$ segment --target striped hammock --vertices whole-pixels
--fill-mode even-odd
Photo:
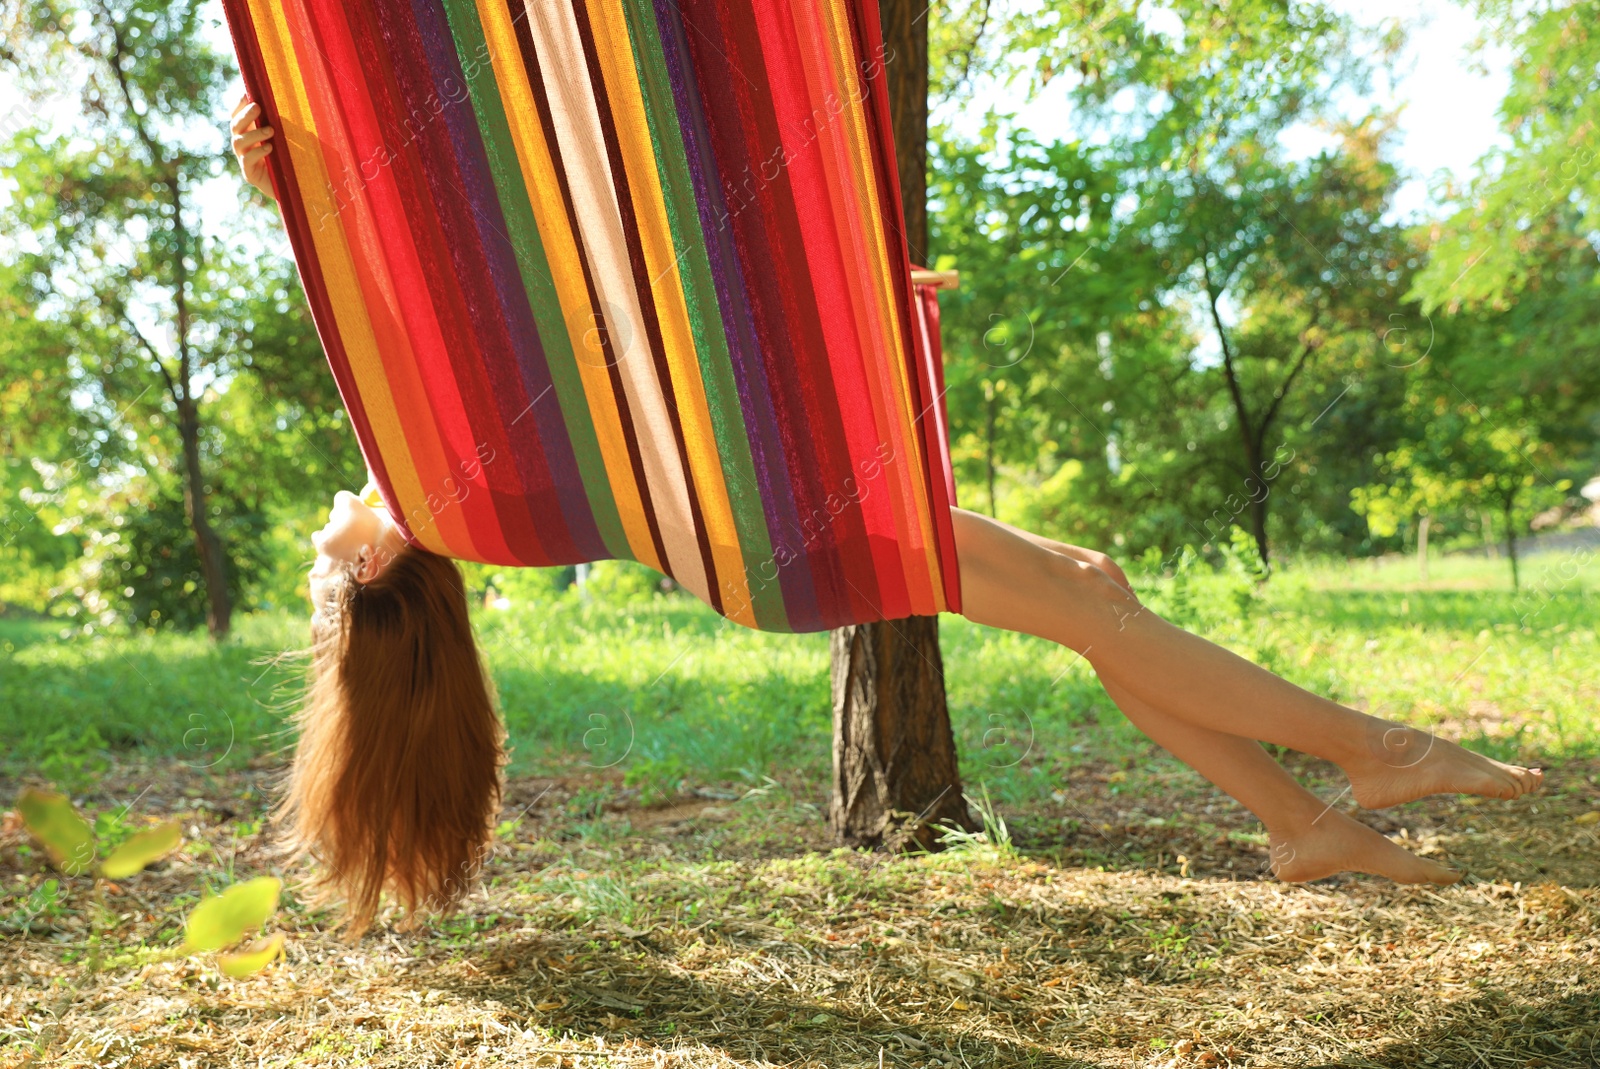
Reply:
[[[806,631],[960,608],[949,506],[953,503],[934,292],[911,284],[888,113],[876,0],[223,0],[248,90],[278,132],[271,172],[313,317],[379,493],[413,544],[459,559],[528,567],[627,558],[663,571],[733,621],[765,630]]]

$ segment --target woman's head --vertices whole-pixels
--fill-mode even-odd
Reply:
[[[350,578],[362,584],[376,580],[386,565],[408,546],[405,538],[384,509],[373,508],[352,492],[340,491],[335,496],[326,525],[311,537],[316,556],[310,575],[310,596],[314,612],[320,611],[330,593]]]
[[[485,854],[499,805],[503,731],[494,709],[492,691],[473,637],[462,576],[455,562],[404,542],[386,515],[342,493],[315,543],[319,557],[312,574],[314,608],[311,685],[298,719],[301,734],[280,817],[289,827],[291,847],[321,861],[323,889],[344,896],[354,935],[368,927],[386,888],[408,909],[450,909],[471,886]]]

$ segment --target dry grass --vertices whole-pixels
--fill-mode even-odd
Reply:
[[[1593,1066],[1600,1063],[1600,825],[1573,819],[1600,806],[1600,764],[1558,769],[1549,795],[1509,805],[1431,800],[1367,819],[1421,851],[1467,867],[1472,879],[1448,890],[1409,889],[1362,878],[1292,888],[1264,879],[1260,830],[1231,803],[1160,764],[1128,774],[1090,765],[1049,802],[1007,814],[1018,852],[980,843],[932,858],[832,851],[820,823],[817,784],[776,784],[745,797],[682,799],[674,806],[642,810],[619,783],[591,775],[514,783],[490,879],[462,914],[407,932],[388,925],[350,947],[328,933],[329,916],[289,900],[277,923],[291,934],[287,958],[252,980],[228,981],[200,960],[84,973],[88,888],[71,882],[58,915],[27,917],[25,899],[46,875],[11,820],[0,838],[0,1065],[167,1066],[824,1066]],[[257,829],[270,769],[209,778],[182,766],[119,769],[87,807],[122,805],[142,791],[136,813],[181,816],[191,835],[182,855],[109,895],[121,941],[166,947],[201,884],[275,871],[269,842]]]

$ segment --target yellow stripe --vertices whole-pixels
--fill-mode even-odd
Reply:
[[[856,159],[854,173],[858,180],[874,172],[874,163],[868,150],[862,103],[853,91],[856,84],[855,55],[841,55],[842,42],[849,41],[848,18],[840,0],[824,0],[822,8],[828,23],[827,41],[837,79],[840,71],[849,71],[848,80],[840,78],[840,91],[845,104],[839,113]],[[903,361],[890,359],[897,385],[897,394],[905,421],[903,431],[911,449],[899,455],[910,465],[911,482],[936,604],[942,609],[944,604],[942,579],[928,496],[920,478],[915,474],[928,469],[929,461],[923,454],[923,443],[915,428],[914,394]],[[891,287],[895,283],[881,227],[875,227],[867,248],[873,260],[871,274],[883,319],[890,327],[888,354],[910,352],[911,339],[902,335]],[[874,182],[860,181],[870,219],[881,219],[885,214]]]
[[[621,2],[588,4],[599,58],[631,192],[677,406],[702,515],[730,618],[752,627],[756,626],[739,541],[695,348],[662,188]]]
[[[385,373],[354,267],[350,248],[332,192],[334,188],[320,149],[320,141],[282,7],[277,2],[253,0],[251,7],[279,112],[278,141],[288,151],[304,206],[328,300],[382,461],[405,516],[417,508],[428,510],[426,498],[409,451]],[[436,525],[431,523],[413,533],[425,548],[437,553],[447,553]]]
[[[505,4],[496,0],[477,0],[477,7],[533,211],[574,351],[581,353],[594,322],[579,251],[560,191],[559,179],[546,142],[512,20]],[[631,551],[637,561],[661,571],[634,473],[609,373],[600,361],[574,360],[582,382],[610,484]]]

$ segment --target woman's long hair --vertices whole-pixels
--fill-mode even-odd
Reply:
[[[349,574],[314,616],[310,688],[297,718],[301,736],[276,819],[286,827],[291,854],[320,860],[319,897],[343,897],[351,939],[370,926],[386,888],[411,914],[420,909],[450,911],[471,888],[486,855],[501,796],[504,733],[494,707],[492,688],[473,637],[462,574],[454,561],[410,545],[397,554],[372,581],[361,583]]]

